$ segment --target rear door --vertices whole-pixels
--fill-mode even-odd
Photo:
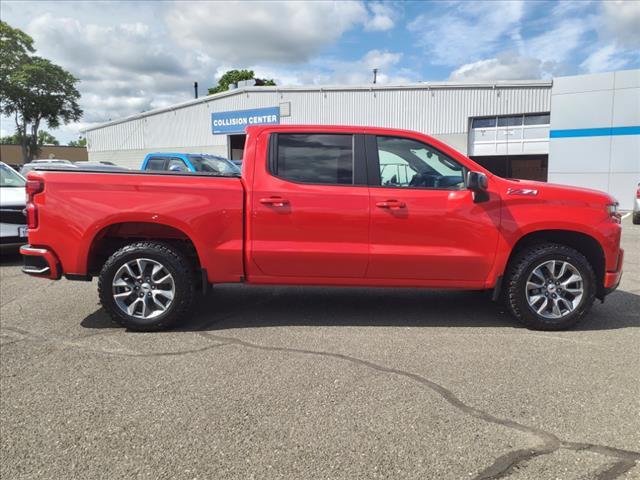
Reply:
[[[251,258],[261,273],[267,276],[289,277],[360,278],[365,276],[368,261],[369,209],[369,192],[366,183],[366,167],[362,135],[318,131],[309,133],[270,133],[268,166],[256,162],[251,207]]]
[[[498,237],[499,213],[499,198],[492,194],[487,202],[475,203],[472,192],[466,189],[465,182],[466,170],[463,165],[424,142],[410,138],[368,135],[366,141],[370,175],[371,241],[371,257],[367,277],[372,278],[418,280],[445,287],[450,282],[457,285],[476,284],[485,280],[493,263]]]

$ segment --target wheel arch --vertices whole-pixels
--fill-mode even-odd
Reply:
[[[557,243],[574,249],[581,253],[593,267],[596,278],[596,298],[604,297],[605,291],[604,292],[605,262],[606,260],[604,251],[597,239],[585,233],[571,230],[554,229],[531,231],[524,235],[514,244],[505,266],[504,273],[507,272],[512,262],[517,255],[526,248],[543,243]]]
[[[88,275],[97,275],[107,258],[120,248],[126,244],[138,241],[147,240],[163,241],[172,245],[177,248],[193,260],[198,269],[202,264],[198,248],[189,235],[179,228],[168,224],[138,221],[122,221],[112,223],[102,227],[92,238],[86,255],[86,270]]]

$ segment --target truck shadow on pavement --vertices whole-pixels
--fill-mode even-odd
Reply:
[[[502,303],[492,302],[487,292],[439,291],[411,289],[298,287],[275,287],[222,285],[217,286],[198,302],[192,316],[174,330],[179,331],[209,331],[244,328],[300,326],[346,326],[449,327],[495,327],[524,328],[511,317]],[[575,327],[573,331],[605,330],[640,326],[640,295],[624,291],[616,291],[608,297],[604,306],[597,300],[587,319]],[[104,310],[100,309],[84,319],[81,324],[85,328],[114,328],[114,324]]]
[[[11,249],[0,251],[0,266],[22,266],[22,258],[17,248]]]

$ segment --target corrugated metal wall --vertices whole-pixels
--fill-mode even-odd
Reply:
[[[211,112],[275,106],[283,102],[291,102],[291,116],[281,118],[281,124],[332,124],[382,126],[415,130],[434,135],[442,135],[467,133],[469,117],[550,111],[551,84],[511,87],[448,87],[395,88],[391,89],[377,88],[367,89],[357,88],[301,90],[293,89],[246,89],[216,98],[207,99],[184,106],[178,106],[173,110],[163,111],[86,131],[89,152],[160,149],[176,147],[226,146],[226,136],[211,134]]]

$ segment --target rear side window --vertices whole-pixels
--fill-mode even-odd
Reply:
[[[278,134],[276,159],[272,165],[273,173],[279,177],[297,182],[320,184],[353,184],[354,154],[353,144],[354,140],[353,135],[337,134]]]
[[[178,158],[170,158],[168,164],[168,168],[166,168],[170,171],[188,171],[188,169],[185,163],[182,159]]]
[[[160,157],[154,157],[150,158],[147,164],[147,170],[161,171],[165,169],[164,167],[165,165],[165,159]]]

